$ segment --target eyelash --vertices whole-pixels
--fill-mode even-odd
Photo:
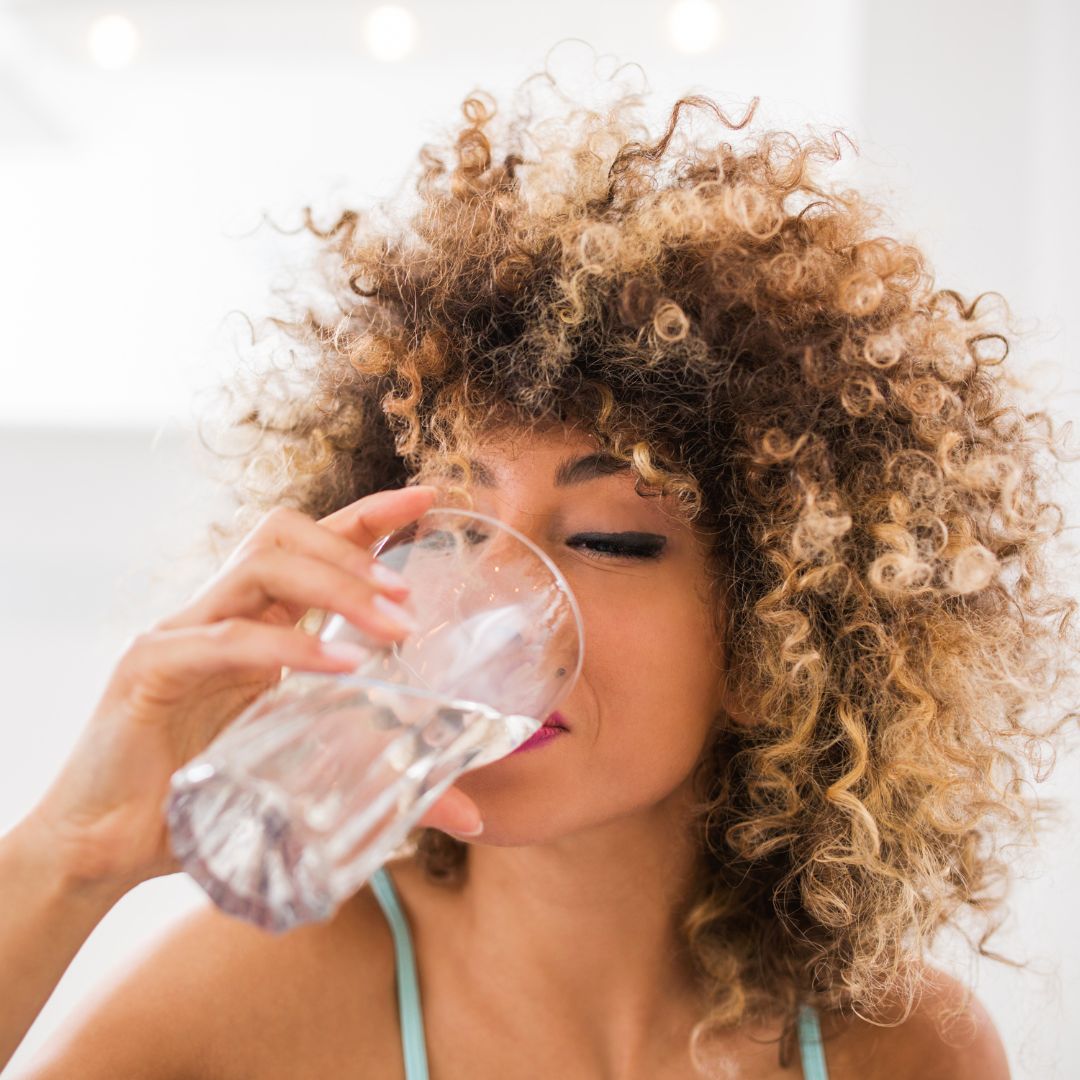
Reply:
[[[622,541],[616,536],[610,536],[602,534],[578,534],[567,542],[572,546],[585,547],[601,558],[655,559],[659,557],[666,541],[649,538],[630,543]]]

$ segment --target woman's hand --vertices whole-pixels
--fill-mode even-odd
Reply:
[[[374,579],[371,547],[378,538],[419,517],[433,503],[434,487],[412,487],[371,494],[318,521],[290,508],[275,508],[246,536],[221,569],[184,608],[130,640],[99,702],[59,775],[24,824],[51,848],[66,879],[80,885],[102,885],[124,891],[144,880],[181,870],[170,849],[163,809],[171,774],[202,751],[223,727],[260,694],[280,681],[283,665],[295,671],[342,672],[355,668],[357,660],[337,656],[316,637],[295,627],[309,608],[338,612],[360,628],[387,641],[399,640],[408,632],[381,613],[375,601],[380,597],[402,601],[409,591]],[[425,814],[420,824],[467,833],[480,819],[473,802],[453,786]]]

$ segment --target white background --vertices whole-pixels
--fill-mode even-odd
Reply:
[[[458,118],[459,101],[476,86],[499,94],[541,67],[546,50],[567,36],[644,68],[654,116],[685,92],[708,93],[737,117],[755,94],[762,98],[759,123],[825,132],[839,126],[859,144],[832,173],[887,200],[895,234],[924,245],[941,287],[1003,293],[1026,337],[1009,360],[1033,379],[1033,398],[1063,422],[1076,411],[1077,375],[1068,368],[1078,342],[1076,205],[1079,14],[1068,2],[752,0],[720,4],[720,38],[703,54],[681,52],[668,34],[669,3],[621,0],[510,5],[489,0],[411,3],[418,31],[413,52],[397,62],[375,58],[362,32],[372,4],[140,0],[107,8],[82,0],[0,2],[0,482],[4,506],[0,545],[0,663],[8,704],[0,724],[0,831],[12,826],[47,786],[92,707],[126,638],[185,599],[209,566],[194,554],[208,522],[228,509],[189,436],[205,390],[231,371],[244,330],[238,311],[259,318],[307,248],[258,225],[263,212],[290,229],[307,203],[325,223],[340,209],[391,194],[414,164],[417,148]],[[1073,753],[1041,791],[1066,799],[1070,822],[1023,862],[1009,921],[994,945],[1033,964],[1028,974],[987,962],[971,973],[945,950],[941,960],[972,979],[1000,1028],[1017,1078],[1080,1077],[1078,947],[1072,912],[1077,891],[1077,759]],[[13,1060],[24,1060],[103,979],[134,958],[183,911],[205,900],[181,875],[140,886],[111,912],[88,940]],[[128,66],[102,69],[87,49],[94,19],[122,12],[139,32],[139,47]],[[570,44],[556,54],[580,73],[591,54]]]

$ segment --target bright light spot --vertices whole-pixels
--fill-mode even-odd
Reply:
[[[125,16],[118,14],[110,14],[95,19],[88,32],[87,47],[94,62],[100,67],[107,69],[119,69],[129,65],[138,51],[140,43],[140,36],[133,23]]]
[[[402,59],[414,49],[416,34],[416,19],[408,9],[394,4],[386,4],[374,8],[367,17],[364,31],[367,47],[376,59],[392,62]]]
[[[714,47],[722,37],[724,26],[719,9],[712,0],[678,0],[668,11],[668,30],[670,41],[678,50],[688,53],[703,53]]]

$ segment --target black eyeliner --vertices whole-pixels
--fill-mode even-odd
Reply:
[[[667,536],[656,534],[632,531],[619,533],[576,533],[568,540],[568,544],[593,545],[594,549],[606,547],[613,549],[612,553],[636,558],[654,558],[660,555],[667,543]]]

